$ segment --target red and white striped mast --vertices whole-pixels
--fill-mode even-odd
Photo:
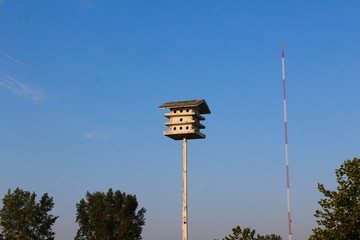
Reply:
[[[284,40],[282,43],[282,72],[283,92],[283,99],[284,119],[285,140],[285,149],[286,169],[286,178],[287,194],[287,198],[288,218],[288,239],[291,240],[292,238],[292,221],[291,217],[290,198],[290,184],[289,169],[288,148],[288,138],[287,117],[286,96],[286,88],[285,67],[285,59],[284,44]]]

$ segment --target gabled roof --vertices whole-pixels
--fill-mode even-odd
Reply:
[[[210,114],[211,112],[205,100],[203,99],[199,100],[191,100],[183,101],[171,102],[167,102],[161,105],[160,108],[167,108],[171,109],[178,108],[185,108],[189,107],[192,108],[196,108],[199,112],[201,114]]]

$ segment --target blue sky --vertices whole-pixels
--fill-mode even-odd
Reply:
[[[213,114],[206,116],[205,140],[189,141],[188,177],[189,185],[189,238],[209,240],[226,236],[235,225],[249,226],[261,234],[276,233],[287,239],[287,219],[281,67],[281,43],[285,39],[292,217],[294,240],[306,239],[316,225],[313,215],[318,206],[317,201],[322,197],[317,190],[318,181],[331,189],[336,187],[334,171],[344,160],[359,157],[360,149],[359,141],[360,37],[360,1],[219,1],[215,0],[169,1],[98,1],[94,0],[48,1],[0,0],[0,196],[17,187],[40,194],[47,192],[55,199],[54,213],[60,216],[54,227],[57,240],[73,239],[76,233],[75,206],[85,195],[86,191],[106,191],[111,188],[137,195],[140,206],[147,208],[143,239],[148,240],[181,239],[181,193],[182,173],[181,144],[163,136],[165,111],[158,108],[164,102],[205,98]]]

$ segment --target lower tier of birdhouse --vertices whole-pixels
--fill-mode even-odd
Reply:
[[[205,135],[198,131],[194,130],[190,130],[185,132],[179,133],[175,133],[171,131],[164,131],[163,134],[168,137],[173,139],[174,140],[183,140],[184,138],[189,139],[202,139],[206,137]]]

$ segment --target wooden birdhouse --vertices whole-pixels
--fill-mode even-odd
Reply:
[[[195,100],[172,102],[168,102],[161,105],[160,108],[167,108],[171,111],[163,115],[168,118],[170,122],[166,122],[165,125],[169,127],[168,131],[164,131],[164,135],[169,137],[175,140],[190,139],[200,139],[205,138],[204,134],[199,131],[206,127],[199,122],[206,119],[200,114],[211,114],[210,110],[205,100],[203,99],[201,100]]]

